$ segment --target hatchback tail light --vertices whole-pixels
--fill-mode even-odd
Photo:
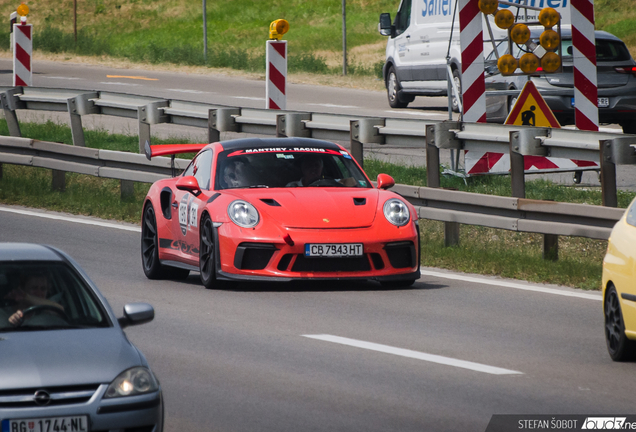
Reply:
[[[539,77],[542,75],[539,75],[543,72],[543,68],[540,66],[536,69],[535,73],[531,74],[531,76],[535,77]]]
[[[627,66],[623,67],[614,67],[614,68],[617,73],[626,74],[631,74],[636,76],[636,66]]]

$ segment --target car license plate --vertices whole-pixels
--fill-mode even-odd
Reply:
[[[305,256],[310,257],[348,257],[363,256],[363,243],[356,243],[354,244],[305,244]]]
[[[597,97],[597,102],[598,108],[605,108],[609,107],[609,98],[605,97],[599,97],[598,99]],[[571,99],[571,106],[574,107],[575,105],[575,101],[573,96]]]
[[[35,418],[26,419],[2,420],[2,432],[89,432],[88,416],[71,416],[69,417]]]

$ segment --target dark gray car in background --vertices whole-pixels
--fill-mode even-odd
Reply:
[[[636,63],[623,42],[612,34],[602,31],[595,31],[597,62],[597,76],[599,119],[600,124],[620,124],[625,133],[636,133]],[[537,74],[530,77],[561,125],[574,124],[574,93],[572,32],[570,28],[564,28],[562,31],[563,73]],[[486,90],[521,90],[528,79],[526,75],[512,76],[502,76],[496,66],[496,57],[494,51],[486,57]],[[487,104],[488,120],[501,122],[505,119],[516,99],[514,95],[495,95],[488,93],[486,98]],[[500,56],[508,52],[508,41],[499,43],[497,50]],[[513,55],[518,58],[523,54],[520,48],[513,44]],[[536,43],[542,30],[533,30],[531,37]]]
[[[163,428],[163,401],[161,389],[142,353],[129,342],[121,328],[150,321],[154,316],[154,308],[144,303],[127,304],[124,308],[124,316],[118,319],[104,298],[80,267],[66,254],[52,247],[17,243],[0,243],[0,430],[14,432],[95,432],[100,431],[161,432]],[[22,311],[23,319],[13,324],[8,319],[15,316],[17,310]],[[35,303],[27,309],[22,305],[28,301]],[[40,291],[33,295],[37,283]]]

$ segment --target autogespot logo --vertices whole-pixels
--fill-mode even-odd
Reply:
[[[626,423],[626,417],[587,417],[583,423],[582,429],[587,430],[609,430],[624,429],[631,430],[636,428],[632,428],[636,425],[635,423]]]

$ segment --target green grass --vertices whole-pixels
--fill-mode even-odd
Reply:
[[[564,285],[588,289],[599,289],[601,280],[601,264],[608,242],[574,237],[559,237],[559,261],[545,261],[542,257],[542,235],[522,233],[468,225],[460,226],[460,247],[444,247],[444,223],[420,219],[422,256],[422,265],[475,273]],[[121,202],[119,181],[71,173],[66,174],[66,192],[51,191],[51,170],[5,164],[0,182],[0,203],[26,206],[137,223],[141,220],[141,205],[150,185],[136,182],[134,196]],[[528,198],[600,205],[600,191],[560,185],[543,180],[536,180],[525,183]],[[510,178],[506,176],[484,176],[468,178],[466,184],[461,178],[442,176],[442,187],[477,193],[510,196]],[[373,180],[381,172],[389,174],[400,184],[426,186],[426,168],[417,166],[402,166],[371,159],[365,159],[365,170]],[[135,152],[139,149],[137,136],[110,134],[105,131],[91,131],[85,130],[87,147]],[[49,121],[45,123],[21,123],[22,135],[35,139],[72,144],[70,128]],[[635,194],[630,192],[619,192],[619,207],[626,207]],[[188,142],[185,138],[174,137],[169,139],[152,138],[154,143]],[[8,135],[6,120],[0,120],[0,135]]]

